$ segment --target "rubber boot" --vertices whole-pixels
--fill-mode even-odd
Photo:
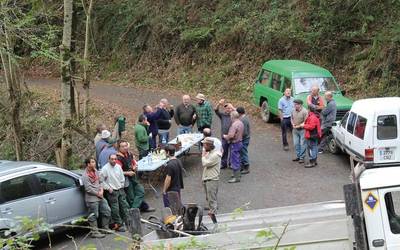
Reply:
[[[91,231],[90,236],[93,238],[104,238],[105,236],[105,234],[100,233],[98,230],[97,225],[97,221],[94,221],[90,222],[89,220],[89,226],[91,227]]]
[[[249,169],[249,165],[244,165],[241,170],[241,174],[244,174],[242,175],[250,173]]]
[[[315,161],[316,160],[310,160],[309,163],[308,163],[303,167],[308,168],[312,168],[316,166]]]
[[[240,182],[240,180],[241,174],[239,169],[238,171],[234,171],[234,177],[229,180],[228,179],[228,183],[235,183]]]

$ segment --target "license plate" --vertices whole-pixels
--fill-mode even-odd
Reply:
[[[392,148],[382,148],[380,149],[379,150],[379,159],[382,161],[388,161],[395,160],[395,156],[394,151]]]

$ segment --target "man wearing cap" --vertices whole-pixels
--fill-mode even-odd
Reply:
[[[300,125],[304,123],[307,117],[308,113],[306,109],[301,105],[303,105],[303,101],[299,99],[295,99],[294,102],[294,106],[295,108],[292,113],[291,120],[293,128],[292,134],[293,136],[293,142],[296,155],[296,157],[292,160],[300,163],[304,163],[305,153],[306,149],[305,134],[304,127],[303,129]]]
[[[287,138],[287,130],[292,131],[291,116],[294,107],[293,100],[294,100],[292,96],[291,95],[291,89],[287,88],[284,93],[284,96],[281,97],[278,103],[279,115],[279,116],[281,123],[282,138],[283,148],[286,151],[290,150],[289,149]]]
[[[240,153],[241,163],[241,174],[247,174],[250,172],[249,167],[250,165],[248,153],[248,148],[250,140],[250,121],[248,117],[245,113],[245,111],[244,107],[239,107],[235,110],[240,114],[240,119],[242,122],[244,126],[243,136],[242,143],[243,145]]]
[[[98,141],[100,141],[102,138],[102,132],[103,130],[107,130],[107,129],[106,125],[101,123],[102,124],[97,124],[96,129],[96,135],[94,139],[94,145],[96,145]]]
[[[220,118],[221,122],[221,137],[222,141],[223,153],[221,161],[221,168],[224,169],[228,167],[229,142],[225,139],[223,137],[224,134],[228,134],[229,129],[231,125],[231,120],[230,113],[235,110],[235,109],[232,104],[228,103],[226,103],[224,99],[221,99],[218,103],[214,110],[217,116]],[[223,111],[219,110],[222,105],[223,107]]]
[[[203,185],[205,191],[206,199],[208,203],[209,209],[208,215],[209,215],[214,224],[217,224],[216,216],[215,215],[217,211],[217,198],[219,177],[220,173],[221,157],[218,153],[214,146],[214,142],[211,138],[207,137],[202,141],[203,145],[202,160],[203,169],[203,173],[202,177]]]
[[[214,144],[213,144],[217,153],[222,157],[223,153],[222,143],[221,142],[218,138],[214,137],[212,137],[211,129],[210,128],[206,128],[203,130],[203,134],[204,138],[207,137],[208,137],[213,140]]]
[[[109,160],[109,156],[118,152],[117,150],[118,144],[117,146],[117,141],[114,139],[110,139],[109,142],[100,153],[99,157],[99,161],[98,165],[100,169],[105,165],[107,164]]]
[[[232,111],[231,114],[232,124],[229,130],[228,134],[223,135],[223,138],[230,142],[230,164],[233,171],[233,177],[227,183],[233,183],[240,182],[241,174],[241,169],[240,152],[242,147],[242,143],[244,127],[243,122],[239,118],[239,113],[236,111]]]
[[[196,113],[193,118],[197,121],[197,127],[199,132],[202,132],[204,128],[211,128],[212,120],[212,110],[211,106],[207,100],[206,102],[205,96],[200,93],[196,95],[197,104],[196,107]]]
[[[111,138],[111,135],[110,131],[106,130],[102,130],[101,133],[101,139],[95,144],[96,152],[96,161],[98,165],[97,167],[98,169],[102,166],[100,166],[99,158],[100,154],[104,148],[108,147],[108,142]]]

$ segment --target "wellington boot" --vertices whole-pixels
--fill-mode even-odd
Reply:
[[[234,177],[232,177],[229,181],[228,179],[228,183],[235,183],[240,182],[240,179],[241,175],[240,171],[235,171],[234,173]]]

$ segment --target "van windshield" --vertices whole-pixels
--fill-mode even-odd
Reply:
[[[306,78],[294,78],[295,92],[297,94],[305,93],[309,93],[310,92],[312,87],[315,85],[319,86],[320,91],[323,92],[327,91],[338,92],[339,90],[332,77],[308,77]]]

